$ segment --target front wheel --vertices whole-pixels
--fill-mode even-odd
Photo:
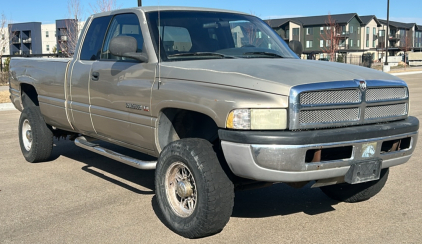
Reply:
[[[232,183],[224,172],[210,143],[201,139],[183,139],[170,143],[161,153],[157,165],[155,176],[155,185],[158,204],[167,224],[172,230],[178,234],[188,238],[197,238],[212,235],[222,230],[229,220],[231,215],[234,202],[234,188]]]
[[[388,178],[389,168],[381,170],[380,179],[373,181],[357,184],[351,184],[345,183],[327,186],[320,188],[327,196],[335,200],[352,203],[363,201],[367,200],[379,193],[384,186]]]

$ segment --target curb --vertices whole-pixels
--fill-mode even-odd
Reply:
[[[12,103],[0,103],[0,111],[9,111],[16,110],[16,109]]]
[[[418,74],[422,74],[422,71],[416,71],[412,72],[408,72],[396,73],[388,73],[395,76],[407,75]]]

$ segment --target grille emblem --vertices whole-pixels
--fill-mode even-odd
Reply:
[[[367,85],[366,81],[362,80],[360,80],[355,82],[359,83],[358,84],[361,91],[365,91],[367,89]]]

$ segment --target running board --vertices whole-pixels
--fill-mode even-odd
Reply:
[[[89,142],[83,135],[75,139],[75,144],[80,147],[101,155],[129,165],[139,169],[146,170],[154,170],[156,167],[157,161],[143,161],[121,154],[113,151],[102,147],[97,144]]]

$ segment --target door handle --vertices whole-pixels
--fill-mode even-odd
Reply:
[[[100,80],[99,79],[99,72],[92,72],[91,76],[91,80],[96,81]]]

